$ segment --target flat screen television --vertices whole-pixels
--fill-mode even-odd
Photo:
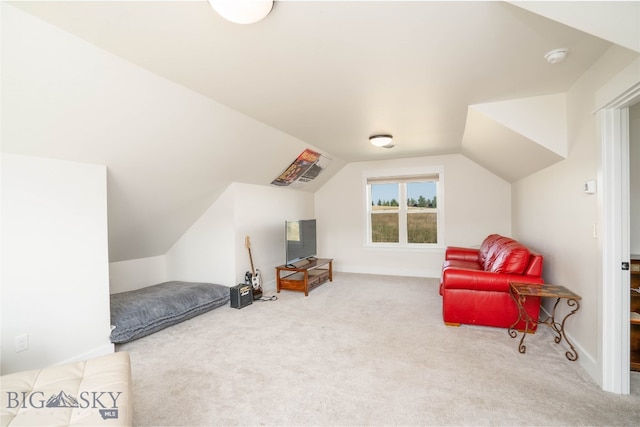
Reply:
[[[315,256],[317,254],[316,223],[316,219],[310,219],[306,220],[286,221],[285,226],[286,256],[286,260],[285,264],[289,265],[301,260]]]

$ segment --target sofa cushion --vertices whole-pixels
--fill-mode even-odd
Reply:
[[[495,244],[496,240],[497,240],[503,237],[498,234],[491,234],[485,238],[480,247],[479,254],[479,260],[480,264],[484,265],[487,258],[488,253],[491,247]]]
[[[490,244],[486,253],[484,264],[484,271],[492,271],[493,264],[504,246],[516,241],[510,238],[498,235],[493,240]]]
[[[518,275],[523,274],[529,263],[530,253],[526,247],[514,241],[505,244],[501,247],[496,256],[494,261],[491,266],[491,272],[497,273],[518,274]]]

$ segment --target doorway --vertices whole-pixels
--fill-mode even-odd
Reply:
[[[630,335],[629,320],[630,316],[629,271],[623,269],[622,263],[628,263],[630,258],[630,183],[629,162],[630,132],[629,109],[640,102],[640,81],[636,81],[632,86],[600,109],[598,113],[601,127],[601,161],[599,179],[602,185],[602,190],[599,194],[599,209],[602,227],[600,248],[602,273],[600,279],[601,297],[602,331],[599,352],[602,374],[602,386],[603,390],[619,394],[629,394],[630,388]]]

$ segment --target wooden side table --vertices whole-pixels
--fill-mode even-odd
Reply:
[[[524,342],[527,332],[534,324],[544,324],[550,327],[555,333],[554,341],[558,344],[564,339],[570,348],[565,354],[568,360],[575,361],[578,359],[578,355],[574,347],[567,337],[565,331],[565,321],[580,308],[579,301],[581,297],[563,286],[548,284],[538,284],[516,283],[512,282],[510,285],[510,293],[518,308],[519,313],[518,318],[507,331],[512,338],[517,338],[517,332],[514,328],[520,321],[525,321],[525,328],[522,334],[518,348],[520,353],[526,353],[526,348]],[[553,308],[551,316],[543,320],[536,320],[532,319],[523,307],[523,303],[528,296],[535,297],[544,297],[557,298]],[[555,319],[556,309],[561,299],[566,299],[567,305],[573,309],[559,322]]]

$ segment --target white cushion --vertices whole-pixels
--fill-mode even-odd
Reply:
[[[127,352],[119,352],[88,360],[1,376],[1,406],[0,426],[63,426],[109,426],[132,425],[132,392],[130,358]]]

